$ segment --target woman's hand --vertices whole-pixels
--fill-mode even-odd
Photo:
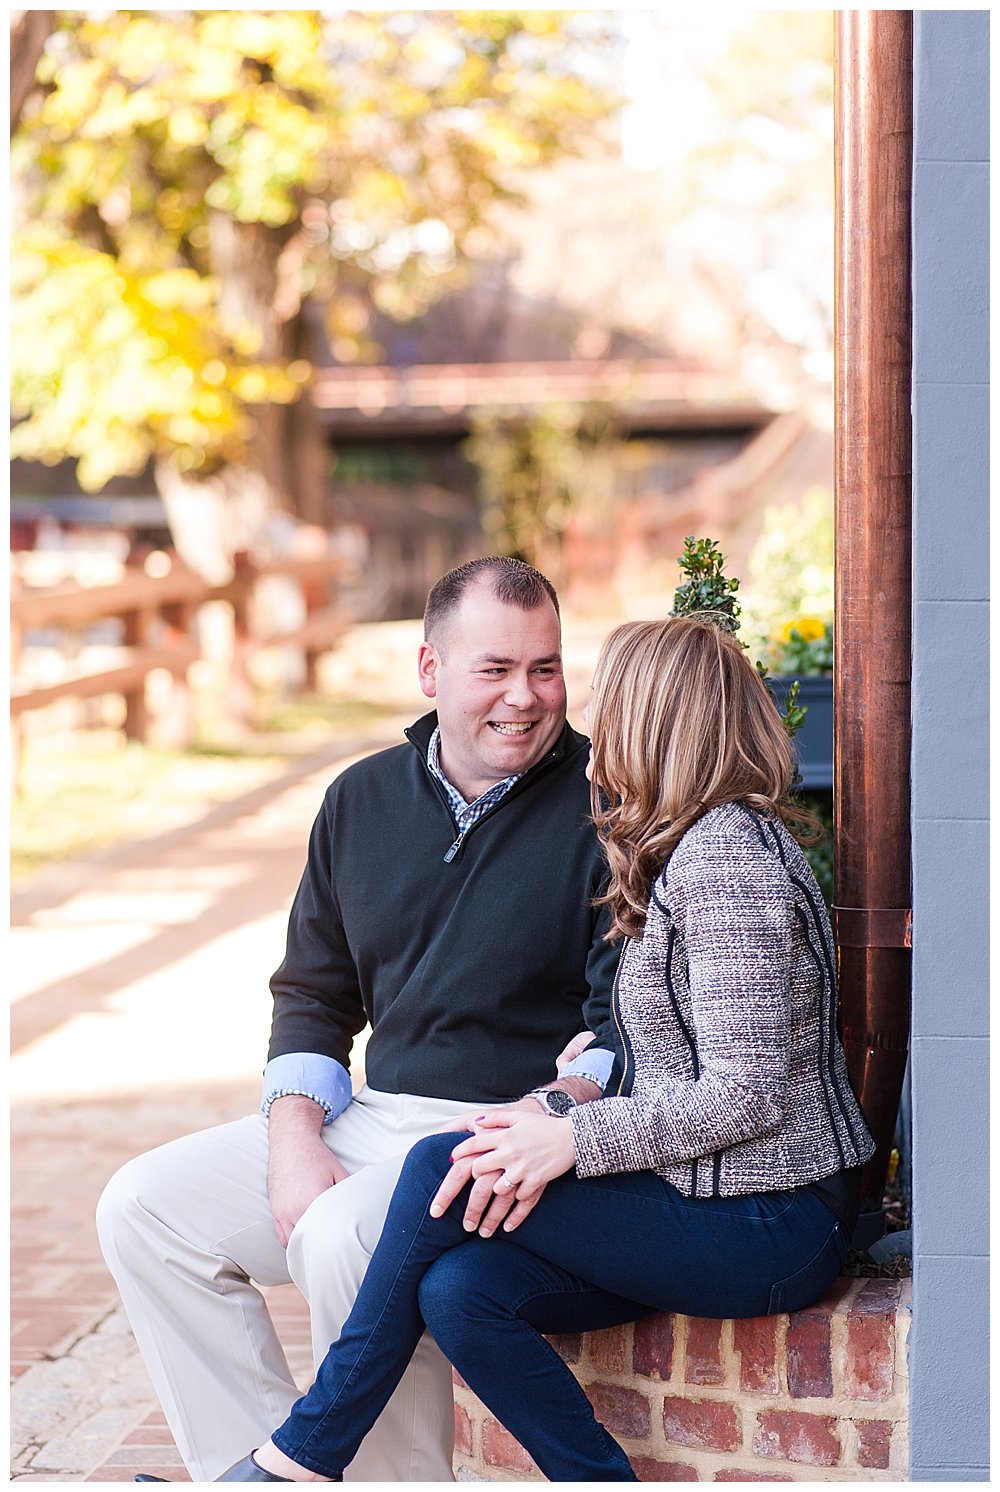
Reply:
[[[556,1067],[557,1077],[561,1077],[566,1066],[577,1058],[592,1043],[596,1040],[595,1032],[583,1031],[573,1038],[556,1058]]]
[[[549,1181],[571,1169],[575,1160],[572,1126],[567,1119],[548,1116],[518,1107],[492,1111],[477,1118],[476,1131],[469,1140],[461,1142],[453,1152],[453,1165],[430,1205],[431,1215],[440,1216],[472,1177],[474,1184],[463,1222],[469,1232],[478,1228],[482,1236],[489,1237],[504,1217],[504,1231],[514,1231],[537,1203]],[[493,1193],[488,1210],[482,1216],[485,1199]]]

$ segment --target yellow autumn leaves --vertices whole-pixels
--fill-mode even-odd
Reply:
[[[572,27],[596,23],[568,12],[221,11],[63,11],[39,67],[40,90],[26,108],[12,153],[23,209],[14,248],[13,448],[22,457],[50,461],[73,456],[81,483],[92,490],[163,455],[195,475],[249,457],[257,405],[295,401],[311,377],[299,316],[306,297],[325,303],[339,357],[359,357],[371,307],[412,315],[432,298],[493,202],[509,194],[508,172],[582,146],[614,100],[573,63]]]

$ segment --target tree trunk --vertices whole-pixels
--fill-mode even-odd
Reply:
[[[175,546],[185,562],[215,584],[231,578],[235,553],[258,550],[278,514],[288,514],[326,527],[326,444],[308,392],[294,404],[263,403],[250,409],[255,428],[246,465],[227,467],[205,479],[182,473],[166,459],[157,464],[156,483],[166,506]],[[296,241],[291,230],[277,230],[217,213],[211,219],[211,266],[220,283],[220,314],[234,330],[251,325],[261,337],[256,356],[263,363],[284,363],[307,352],[297,277]]]
[[[259,334],[260,342],[255,357],[262,363],[286,362],[292,354],[289,320],[278,315],[279,264],[290,234],[256,223],[243,223],[225,214],[213,213],[210,220],[212,272],[220,282],[219,310],[223,322],[236,333],[249,325]],[[274,510],[294,511],[293,485],[290,479],[290,455],[283,440],[286,406],[264,403],[250,409],[256,430],[251,446],[250,466],[261,474],[271,490]]]
[[[286,407],[287,426],[284,438],[289,452],[293,454],[290,473],[296,515],[304,521],[328,529],[331,523],[331,451],[329,442],[310,392],[306,391],[294,404]],[[308,321],[301,308],[295,320],[293,331],[295,339],[294,356],[309,362],[315,367],[321,359],[320,334]]]
[[[56,12],[47,10],[19,10],[10,12],[10,129],[12,135],[19,122],[24,106],[35,84],[37,67],[47,39],[56,26]]]
[[[251,467],[228,465],[206,479],[181,472],[168,458],[161,458],[155,465],[155,483],[164,503],[173,542],[182,560],[210,584],[226,584],[234,575],[234,557],[238,552],[259,550],[269,523],[279,511],[274,490],[260,471]]]

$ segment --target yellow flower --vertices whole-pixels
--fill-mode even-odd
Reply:
[[[782,630],[781,637],[784,642],[791,642],[793,631],[797,631],[801,639],[808,642],[821,639],[825,635],[826,625],[822,619],[816,616],[804,616],[788,622]]]

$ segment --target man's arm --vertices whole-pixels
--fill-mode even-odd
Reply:
[[[352,1093],[350,1075],[340,1063],[319,1054],[306,1052],[279,1056],[268,1062],[264,1075],[261,1110],[268,1119],[269,1143],[268,1188],[276,1232],[284,1247],[295,1224],[315,1197],[348,1174],[322,1139],[322,1128],[346,1108]]]
[[[594,1034],[593,1042],[562,1071],[566,1074],[573,1072],[590,1077],[605,1090],[611,1085],[613,1077],[620,1070],[623,1059],[620,1040],[612,1008],[612,995],[622,952],[621,945],[606,942],[606,934],[610,927],[610,911],[606,905],[593,909],[591,945],[588,951],[585,971],[588,990],[582,1009],[583,1025]],[[593,894],[600,895],[606,887],[607,875],[606,868],[594,887]]]
[[[268,1117],[269,1145],[268,1190],[277,1236],[285,1247],[294,1226],[314,1199],[349,1174],[322,1139],[322,1128],[347,1106],[352,1094],[348,1066],[353,1038],[367,1020],[333,882],[331,858],[333,801],[329,792],[311,832],[307,862],[290,914],[284,960],[270,982],[275,1005],[261,1107]]]
[[[333,846],[337,783],[329,790],[311,831],[306,865],[290,911],[284,960],[269,981],[274,1002],[268,1063],[286,1055],[308,1053],[328,1057],[347,1072],[354,1037],[363,1029],[367,1021],[353,955],[345,932],[333,872]]]
[[[315,1052],[285,1053],[272,1058],[265,1067],[262,1086],[261,1111],[268,1118],[272,1104],[278,1099],[292,1094],[309,1098],[324,1110],[323,1124],[329,1124],[346,1108],[352,1096],[351,1078],[347,1068],[334,1059]]]
[[[591,1044],[597,1040],[593,1033],[584,1033],[584,1037],[577,1037],[572,1045],[578,1044],[582,1039],[586,1041],[587,1050],[579,1055],[567,1061],[556,1060],[558,1080],[574,1076],[588,1079],[603,1092],[607,1088],[614,1065],[614,1053],[608,1050]]]

